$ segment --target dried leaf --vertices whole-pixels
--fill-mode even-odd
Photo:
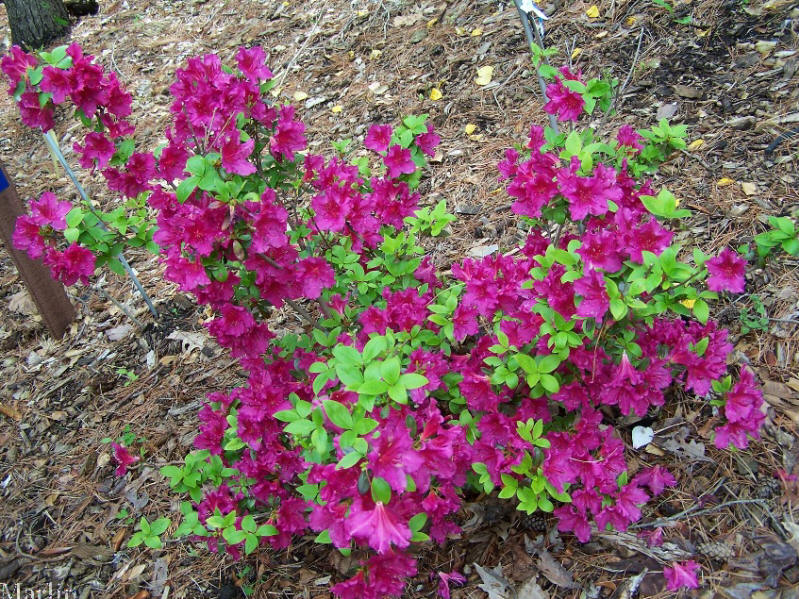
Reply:
[[[594,19],[598,18],[600,14],[599,9],[597,5],[593,5],[586,10],[586,14],[589,18]]]
[[[687,148],[690,151],[694,151],[698,149],[703,146],[705,142],[704,141],[703,139],[697,139],[690,143]]]
[[[9,297],[9,309],[16,312],[26,315],[31,315],[36,313],[36,307],[31,297],[25,289],[23,289]]]
[[[481,86],[485,86],[491,83],[494,70],[494,66],[489,65],[478,68],[477,71],[477,76],[474,81],[477,85]]]
[[[539,586],[534,577],[524,583],[517,592],[517,599],[548,599],[549,595]]]
[[[124,324],[107,330],[105,333],[109,340],[115,342],[120,340],[126,337],[132,329],[132,326],[128,324]]]
[[[735,183],[736,182],[732,179],[727,177],[724,177],[720,179],[716,183],[718,187],[726,187],[731,185]]]
[[[744,193],[748,196],[752,196],[757,194],[757,185],[752,182],[742,182],[741,187]]]
[[[175,330],[171,332],[167,339],[172,339],[181,341],[181,347],[183,352],[190,352],[195,349],[203,349],[206,338],[205,334],[199,332],[195,332]]]
[[[430,94],[430,99],[434,101],[440,100],[443,96],[441,92],[438,88],[435,87],[431,89]]]
[[[479,587],[488,594],[489,599],[510,599],[512,593],[510,592],[511,586],[509,582],[502,574],[502,566],[498,564],[497,568],[489,569],[484,568],[475,562],[474,565],[482,581]]]
[[[668,103],[660,106],[657,111],[657,120],[665,119],[669,119],[673,117],[676,113],[678,109],[678,103]]]
[[[8,404],[0,403],[0,412],[7,417],[12,419],[16,421],[21,421],[22,415],[18,409],[13,404]]]
[[[331,108],[331,112],[334,114],[338,114],[342,112],[343,108],[341,105],[336,105]]]
[[[571,574],[547,551],[543,549],[539,551],[538,566],[546,578],[552,583],[564,588],[574,588],[578,586],[574,582]]]
[[[167,562],[165,558],[161,557],[155,561],[153,568],[152,576],[150,582],[150,590],[153,596],[160,597],[163,593],[166,582],[167,582],[168,572]]]
[[[476,129],[477,127],[475,124],[469,123],[464,127],[464,132],[468,135],[472,135]]]
[[[308,94],[306,92],[302,91],[295,91],[293,95],[293,100],[299,102],[307,99],[308,98]]]

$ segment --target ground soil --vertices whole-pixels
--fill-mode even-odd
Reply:
[[[69,588],[79,597],[133,598],[236,597],[250,584],[256,597],[329,597],[328,584],[342,579],[351,565],[334,551],[299,538],[288,552],[262,552],[238,564],[182,542],[169,541],[162,551],[125,547],[140,515],[153,519],[176,509],[178,503],[157,468],[182,458],[197,429],[196,414],[207,392],[229,388],[243,379],[234,361],[203,332],[205,315],[161,278],[158,260],[143,254],[129,256],[163,317],[157,325],[129,283],[111,274],[98,281],[103,293],[77,288],[68,290],[80,315],[61,341],[46,333],[6,252],[0,253],[0,583],[24,589]],[[520,22],[512,3],[478,0],[380,0],[204,1],[102,0],[99,14],[75,23],[70,37],[116,72],[133,94],[139,140],[148,148],[160,142],[168,122],[169,88],[175,70],[188,57],[213,51],[229,62],[239,45],[263,44],[279,81],[277,100],[298,104],[314,150],[327,151],[330,139],[362,137],[371,122],[394,122],[407,113],[427,113],[444,141],[424,187],[426,204],[445,198],[460,219],[432,250],[439,265],[494,244],[508,250],[520,239],[507,195],[497,182],[495,166],[505,148],[523,142],[530,125],[546,121]],[[646,508],[642,522],[662,525],[667,544],[653,551],[634,534],[604,533],[585,546],[557,532],[549,517],[529,518],[488,499],[468,504],[459,518],[465,530],[459,539],[420,551],[421,572],[461,570],[468,582],[452,596],[479,598],[489,586],[477,567],[490,568],[523,596],[595,597],[668,596],[660,571],[673,559],[694,559],[702,565],[702,585],[691,597],[796,597],[798,576],[797,485],[777,475],[798,473],[796,427],[799,422],[799,278],[796,259],[779,253],[765,263],[749,266],[746,295],[721,300],[713,310],[735,340],[734,363],[751,365],[764,385],[769,412],[762,439],[743,452],[715,451],[710,440],[714,417],[704,402],[683,396],[647,421],[659,434],[646,451],[631,452],[633,465],[661,463],[676,475],[680,485]],[[559,59],[590,76],[606,74],[619,80],[616,115],[594,119],[598,132],[613,134],[623,122],[646,128],[663,115],[688,126],[690,151],[675,153],[655,179],[656,186],[667,186],[695,213],[679,238],[708,252],[752,242],[769,215],[792,215],[797,209],[797,137],[779,138],[799,122],[799,12],[783,0],[695,0],[675,5],[637,0],[602,0],[594,11],[584,1],[548,6],[547,45],[560,50]],[[62,171],[54,165],[40,136],[21,125],[10,97],[0,98],[0,157],[26,199],[49,189],[69,198],[74,193]],[[141,466],[118,479],[106,440],[128,432],[145,454]],[[436,584],[422,574],[408,585],[406,597],[435,597]],[[67,116],[55,128],[62,148],[69,150],[80,131]],[[98,203],[114,202],[97,179],[86,176],[86,186]],[[494,66],[491,85],[475,85],[478,67]],[[757,327],[742,328],[761,302],[767,317]],[[133,313],[142,328],[132,323],[109,296]],[[542,595],[520,587],[536,579]],[[4,9],[0,6],[0,31],[8,31]],[[620,430],[629,445],[633,421]],[[494,586],[493,597],[515,596]]]

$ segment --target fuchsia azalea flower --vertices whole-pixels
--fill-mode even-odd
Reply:
[[[466,578],[463,575],[456,571],[448,573],[438,571],[440,572],[435,573],[439,577],[438,594],[444,599],[450,599],[450,590],[449,585],[453,583],[460,585],[466,582]],[[434,576],[431,572],[431,577]]]
[[[373,508],[369,510],[359,509],[353,504],[351,513],[347,522],[349,533],[357,539],[362,539],[372,548],[380,553],[384,553],[390,550],[392,544],[399,548],[406,548],[410,543],[411,532],[405,519],[395,512],[392,507],[387,506],[380,502],[376,502]]]
[[[63,253],[49,247],[45,252],[43,261],[45,265],[49,266],[54,277],[67,286],[73,285],[80,280],[83,284],[88,285],[89,277],[93,276],[95,268],[95,256],[91,251],[73,242]]]
[[[369,149],[377,153],[385,152],[389,147],[393,130],[390,125],[372,125],[369,130],[364,140],[364,146]]]
[[[729,291],[735,293],[743,293],[745,285],[745,274],[746,260],[728,248],[725,248],[718,256],[707,261],[706,264],[709,274],[707,281],[708,288],[712,291]]]
[[[26,251],[31,258],[36,259],[43,256],[46,248],[45,239],[42,235],[42,230],[36,219],[29,215],[22,215],[17,218],[12,239],[12,242],[15,248],[22,251]]]
[[[699,564],[692,560],[682,562],[673,562],[671,567],[665,567],[663,573],[667,581],[667,589],[671,591],[676,591],[683,588],[694,589],[698,588],[697,572],[700,568]]]
[[[434,129],[432,125],[428,124],[426,133],[418,135],[416,138],[416,143],[425,155],[432,157],[435,155],[435,149],[440,143],[441,137],[434,133]]]
[[[73,150],[79,154],[79,162],[81,167],[89,169],[97,168],[102,169],[106,167],[116,151],[113,141],[100,132],[91,132],[86,135],[82,146],[76,142],[73,145]]]
[[[644,138],[637,133],[633,127],[629,125],[624,125],[618,130],[617,137],[618,147],[628,147],[640,151],[643,147],[640,142]]]
[[[556,115],[559,121],[577,121],[583,110],[585,102],[582,96],[566,87],[559,78],[557,82],[547,85],[546,90],[546,94],[548,101],[544,106],[544,111],[550,114]]]
[[[405,149],[398,145],[393,145],[388,150],[383,160],[387,168],[387,173],[390,178],[396,178],[403,174],[411,174],[415,172],[416,166],[412,159],[410,150]]]
[[[238,140],[238,132],[236,132],[225,141],[221,147],[221,162],[224,169],[231,173],[247,176],[257,171],[255,165],[247,160],[254,147],[254,140],[250,139],[243,143]]]
[[[583,297],[577,308],[577,312],[578,316],[591,317],[601,320],[609,308],[609,298],[607,294],[604,279],[601,273],[593,269],[587,269],[582,278],[577,280],[574,285],[574,292]]]
[[[40,226],[50,226],[56,230],[62,230],[66,229],[66,222],[65,218],[73,206],[67,201],[59,201],[57,197],[51,192],[44,192],[38,199],[30,202],[31,216],[34,222]]]
[[[138,456],[131,455],[126,447],[116,443],[112,443],[114,459],[118,465],[115,471],[116,476],[124,476],[126,473],[128,468],[140,460]]]

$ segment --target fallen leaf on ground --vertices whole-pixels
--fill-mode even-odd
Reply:
[[[571,574],[547,551],[542,549],[539,552],[538,566],[546,578],[552,583],[564,588],[574,588],[577,586],[574,582]]]
[[[25,289],[24,289],[10,296],[8,306],[10,310],[27,315],[33,315],[36,311],[36,307],[31,297]]]
[[[597,5],[593,5],[586,10],[586,14],[589,18],[593,19],[598,18],[600,14],[599,9]]]
[[[132,329],[132,325],[124,324],[107,330],[105,333],[109,340],[115,342],[125,338]]]
[[[726,187],[732,185],[735,181],[732,179],[727,177],[723,177],[717,181],[717,186],[720,187]]]
[[[517,599],[548,599],[549,595],[538,584],[534,578],[524,583],[517,592]]]
[[[510,599],[511,593],[509,592],[511,586],[508,580],[502,574],[502,566],[498,565],[496,568],[484,568],[475,562],[474,565],[482,581],[479,587],[488,594],[489,599]]]
[[[485,86],[491,83],[493,75],[494,67],[490,65],[481,67],[477,71],[477,76],[474,81],[477,85],[481,86]]]
[[[440,100],[443,96],[440,90],[439,89],[435,87],[431,89],[430,94],[430,99],[434,101]]]
[[[172,339],[181,341],[181,347],[183,352],[190,352],[194,349],[203,349],[206,337],[203,333],[177,330],[171,332],[167,339]]]

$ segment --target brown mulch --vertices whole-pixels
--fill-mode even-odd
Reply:
[[[256,597],[329,597],[328,585],[344,578],[351,562],[302,538],[287,552],[263,552],[238,564],[182,542],[169,541],[161,551],[125,547],[139,517],[175,516],[180,498],[172,494],[157,468],[180,459],[190,449],[205,392],[230,388],[243,380],[233,360],[203,333],[204,314],[162,280],[157,259],[140,253],[128,256],[164,318],[156,325],[128,282],[110,274],[97,283],[145,325],[140,331],[106,295],[81,287],[68,290],[80,316],[61,341],[48,337],[6,252],[0,255],[0,588],[70,588],[78,598],[234,597],[250,584]],[[187,57],[215,51],[228,63],[239,45],[263,44],[280,83],[277,100],[297,103],[314,150],[328,152],[330,139],[361,138],[370,122],[394,122],[409,113],[428,113],[443,141],[425,184],[425,201],[434,204],[442,198],[459,214],[450,234],[431,249],[442,266],[479,246],[512,247],[521,237],[494,168],[504,149],[523,141],[531,123],[546,120],[522,30],[512,3],[481,1],[332,0],[269,2],[253,0],[103,0],[98,15],[75,23],[70,37],[115,70],[133,95],[139,142],[151,149],[164,138],[173,73]],[[752,364],[764,386],[769,408],[763,439],[744,452],[716,451],[709,440],[715,417],[703,403],[683,396],[650,421],[658,439],[631,459],[632,466],[661,463],[676,475],[680,485],[646,508],[643,523],[662,524],[667,545],[652,551],[635,534],[603,533],[586,546],[556,531],[551,518],[524,516],[503,504],[485,500],[466,505],[462,537],[420,552],[420,572],[463,570],[469,580],[452,597],[485,597],[477,565],[495,570],[517,588],[535,579],[548,597],[668,596],[660,571],[672,559],[694,559],[702,564],[703,589],[686,595],[701,597],[794,597],[799,591],[797,484],[780,482],[775,472],[798,473],[796,427],[799,422],[799,273],[796,259],[782,254],[749,269],[746,295],[718,303],[716,312],[736,342],[735,362]],[[667,9],[652,2],[602,0],[595,20],[586,15],[590,2],[550,6],[547,43],[589,77],[605,73],[620,80],[619,114],[594,119],[598,132],[612,135],[623,122],[646,128],[664,114],[688,126],[692,150],[674,155],[657,176],[654,184],[668,186],[695,214],[678,236],[707,252],[751,242],[770,215],[794,215],[799,197],[797,137],[785,140],[768,156],[766,146],[799,123],[799,11],[783,0],[693,0]],[[49,188],[66,198],[74,193],[61,169],[55,167],[41,138],[20,123],[10,97],[0,97],[0,157],[26,199]],[[145,453],[140,467],[117,479],[107,442],[129,433]],[[406,597],[435,597],[436,583],[421,575],[407,586]],[[67,117],[55,129],[66,156],[80,130]],[[744,333],[740,320],[756,314],[757,296],[769,319],[764,327]],[[99,179],[85,178],[86,188],[99,203],[111,203]],[[482,88],[474,83],[477,67],[494,66],[493,83]],[[0,8],[0,30],[8,31],[4,8]],[[442,99],[430,100],[431,89],[441,90]],[[628,443],[632,423],[621,431]]]

